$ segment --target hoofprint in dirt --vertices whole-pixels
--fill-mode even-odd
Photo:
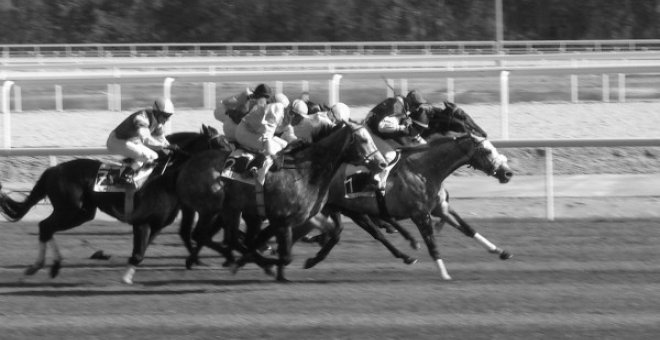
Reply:
[[[550,223],[524,219],[512,221],[472,219],[492,240],[514,252],[517,256],[508,261],[496,260],[481,249],[479,245],[452,230],[445,229],[438,238],[442,253],[455,280],[447,283],[440,280],[431,261],[422,255],[417,265],[407,266],[391,257],[389,253],[353,224],[347,224],[342,240],[327,260],[312,270],[301,270],[303,260],[317,250],[312,244],[294,245],[294,262],[290,267],[291,284],[277,284],[252,265],[233,276],[221,266],[222,260],[210,252],[202,253],[209,266],[188,272],[184,268],[185,253],[174,227],[168,228],[151,249],[143,274],[133,287],[122,285],[119,280],[131,247],[129,225],[100,221],[58,235],[66,266],[55,281],[43,273],[25,280],[21,273],[36,245],[34,223],[1,224],[0,253],[0,329],[3,338],[57,339],[74,337],[131,338],[206,338],[218,336],[225,338],[349,338],[372,339],[395,338],[468,338],[472,339],[609,338],[653,339],[660,331],[660,265],[655,259],[659,258],[660,224],[659,220],[561,220]],[[88,259],[98,249],[112,256],[108,261]],[[407,247],[398,235],[390,235],[397,246]]]

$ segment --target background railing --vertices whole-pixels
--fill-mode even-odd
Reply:
[[[34,57],[44,58],[63,57],[150,57],[211,56],[267,56],[298,55],[302,56],[319,55],[407,55],[486,54],[513,54],[583,52],[654,51],[660,50],[660,39],[645,39],[641,40],[532,40],[502,41],[501,45],[495,41],[377,41],[355,42],[306,42],[294,43],[290,42],[258,43],[136,43],[114,44],[10,44],[0,45],[3,58]]]
[[[555,220],[555,207],[553,157],[553,148],[562,147],[639,147],[660,146],[660,138],[623,138],[621,139],[520,139],[494,140],[491,142],[498,148],[545,148],[544,156],[545,158],[545,188],[546,210],[546,220]],[[51,165],[56,164],[56,156],[69,156],[108,155],[109,153],[106,148],[92,147],[87,147],[83,148],[0,148],[0,156],[50,156]]]

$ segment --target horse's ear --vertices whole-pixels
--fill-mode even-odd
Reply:
[[[207,135],[208,135],[208,129],[207,125],[203,124],[202,125],[202,134]]]
[[[452,108],[456,105],[446,100],[443,102],[446,108]]]

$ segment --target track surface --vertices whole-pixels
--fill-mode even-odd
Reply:
[[[656,339],[660,331],[660,256],[660,221],[623,219],[612,221],[567,220],[551,222],[532,220],[471,220],[472,224],[493,242],[515,254],[513,260],[501,261],[449,227],[437,238],[453,281],[442,282],[425,249],[414,251],[397,235],[388,235],[403,250],[420,258],[419,264],[408,266],[390,256],[387,250],[354,225],[347,224],[341,242],[324,262],[309,270],[301,269],[303,261],[317,250],[314,245],[298,244],[294,247],[294,261],[288,268],[289,285],[276,283],[251,264],[234,276],[220,266],[222,260],[207,249],[203,253],[207,266],[188,272],[183,267],[185,252],[173,226],[168,227],[150,248],[142,268],[137,272],[135,286],[126,286],[119,282],[132,245],[130,227],[116,222],[96,221],[55,236],[66,259],[60,276],[50,280],[47,268],[29,278],[22,277],[23,269],[37,257],[37,227],[34,221],[14,223],[1,222],[0,253],[0,339],[53,339],[89,338],[110,339],[149,339],[194,338],[325,339],[345,338],[362,339],[585,339]],[[97,249],[113,256],[107,261],[88,259]]]

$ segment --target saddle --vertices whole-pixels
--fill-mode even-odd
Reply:
[[[222,172],[220,177],[242,182],[251,185],[255,185],[255,181],[254,170],[259,169],[263,167],[265,158],[262,154],[251,152],[241,148],[238,148],[232,152],[224,163]]]
[[[103,162],[100,166],[97,172],[94,188],[94,192],[120,192],[135,191],[142,187],[145,182],[150,178],[152,174],[162,174],[169,163],[167,162],[159,162],[147,163],[130,175],[128,181],[122,178],[121,174],[130,168],[133,161],[129,158],[125,158],[121,163],[115,162]]]

